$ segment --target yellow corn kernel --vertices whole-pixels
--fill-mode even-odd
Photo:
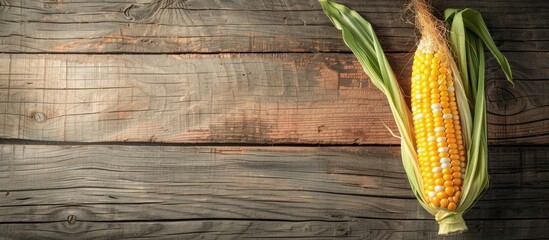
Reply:
[[[414,131],[416,138],[416,144],[418,159],[423,181],[423,194],[431,205],[436,208],[441,208],[453,211],[457,208],[461,194],[462,174],[465,164],[465,154],[454,85],[453,77],[444,54],[433,49],[436,45],[422,40],[414,56],[414,62],[412,68],[412,107]]]

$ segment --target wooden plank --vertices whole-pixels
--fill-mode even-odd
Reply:
[[[548,232],[547,227],[548,219],[510,220],[503,221],[493,220],[470,220],[469,230],[462,234],[441,237],[437,234],[438,230],[433,221],[425,220],[394,220],[372,219],[359,219],[355,221],[340,222],[320,221],[290,222],[274,221],[203,220],[148,222],[86,222],[78,221],[72,225],[66,222],[42,223],[0,224],[0,236],[6,239],[158,239],[266,239],[274,238],[281,239],[299,238],[328,239],[340,238],[351,239],[369,239],[373,240],[382,239],[443,239],[450,240],[473,239],[544,239]]]
[[[340,33],[325,16],[316,0],[298,1],[231,1],[170,0],[142,1],[129,0],[108,2],[100,1],[5,1],[0,7],[0,51],[37,53],[52,52],[113,53],[137,52],[144,53],[279,52],[334,52],[349,51],[341,39]],[[437,8],[442,10],[448,7],[471,7],[482,11],[498,45],[503,51],[549,51],[549,35],[547,28],[549,21],[549,7],[541,1],[500,1],[487,4],[472,0],[457,4],[452,1],[437,1]],[[384,1],[368,2],[347,0],[341,2],[357,10],[372,22],[384,48],[390,52],[409,52],[415,45],[414,27],[405,20],[410,17],[404,14],[403,7],[407,1]]]
[[[0,145],[0,235],[15,238],[31,238],[42,232],[53,239],[58,236],[95,238],[99,236],[126,237],[167,237],[172,235],[191,236],[211,236],[221,234],[229,236],[293,237],[374,236],[380,238],[391,236],[413,239],[434,237],[437,226],[432,217],[421,208],[411,194],[402,167],[398,147],[246,147],[214,146],[192,147],[165,146],[39,145]],[[471,230],[465,237],[506,236],[528,238],[545,237],[548,230],[546,226],[549,195],[549,152],[547,147],[498,147],[490,149],[490,188],[465,216]],[[76,220],[71,224],[67,222],[72,215]],[[106,232],[100,231],[107,228],[112,229]]]
[[[90,142],[177,142],[353,144],[399,144],[399,140],[391,136],[386,127],[397,131],[384,96],[371,84],[352,55],[348,54],[230,54],[208,55],[40,55],[5,54],[0,57],[0,138],[48,141]],[[517,80],[515,86],[505,83],[501,72],[493,61],[488,62],[488,114],[490,144],[549,144],[548,115],[547,78],[549,70],[544,64],[549,58],[545,53],[507,53]],[[390,54],[389,58],[405,89],[409,89],[409,54]]]

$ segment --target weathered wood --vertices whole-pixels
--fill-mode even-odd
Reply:
[[[298,1],[228,1],[172,0],[140,1],[130,0],[106,2],[102,1],[3,1],[0,7],[0,52],[62,52],[107,53],[141,52],[145,53],[228,52],[320,52],[349,51],[342,41],[340,34],[324,14],[316,0]],[[506,51],[549,51],[549,34],[546,28],[549,22],[549,7],[542,1],[500,1],[488,4],[470,0],[466,1],[437,1],[437,8],[441,11],[448,7],[470,7],[482,11],[499,47]],[[340,1],[363,14],[375,27],[384,48],[391,52],[409,52],[415,44],[414,26],[405,22],[410,18],[403,10],[406,1],[368,1]]]
[[[391,136],[386,127],[397,131],[385,97],[369,81],[356,60],[349,54],[237,54],[203,55],[30,55],[0,55],[0,137],[30,140],[89,142],[195,142],[353,144],[399,144],[399,140]],[[514,87],[502,80],[502,74],[493,61],[489,62],[487,87],[489,134],[490,144],[549,144],[548,113],[549,100],[546,85],[549,69],[545,64],[549,59],[545,53],[508,53],[517,81]],[[409,89],[409,54],[389,54],[390,59],[405,89]]]
[[[0,0],[0,53],[0,65],[0,227],[0,239],[263,239],[267,238],[356,239],[438,239],[436,222],[413,198],[403,171],[398,147],[209,146],[210,143],[293,144],[400,144],[385,128],[396,129],[384,97],[369,81],[316,0],[226,0],[86,0]],[[490,188],[465,216],[470,231],[444,239],[545,239],[549,234],[549,147],[549,97],[547,89],[549,53],[549,4],[539,0],[457,1],[441,0],[434,3],[439,12],[448,7],[471,7],[482,12],[498,46],[510,60],[516,80],[515,87],[506,82],[495,62],[489,58],[487,87],[489,135],[490,146],[505,145],[490,148]],[[371,20],[406,93],[411,53],[417,36],[412,25],[406,22],[410,16],[402,11],[405,1],[367,1],[339,0]],[[51,141],[48,145],[17,145],[28,140]],[[79,144],[75,142],[116,142],[112,145]],[[545,145],[536,147],[512,146],[522,144]],[[40,55],[35,53],[59,53],[52,55]],[[153,144],[127,142],[162,142]]]
[[[6,239],[22,240],[47,239],[57,240],[64,239],[80,239],[84,240],[93,239],[245,239],[268,239],[272,238],[283,239],[297,238],[302,239],[310,238],[319,240],[339,238],[352,239],[367,239],[371,240],[384,239],[441,239],[450,240],[473,239],[545,239],[548,233],[547,227],[548,219],[508,220],[504,221],[492,220],[469,220],[469,231],[462,234],[442,237],[437,234],[438,228],[429,220],[395,220],[373,219],[358,219],[354,221],[339,222],[325,221],[305,221],[301,222],[289,221],[215,220],[166,221],[156,222],[84,222],[78,221],[72,225],[66,222],[0,224],[0,235]]]
[[[219,234],[229,237],[240,238],[248,236],[297,237],[370,236],[381,239],[393,237],[413,239],[434,238],[437,226],[432,217],[421,208],[411,194],[402,168],[398,147],[235,147],[119,146],[81,145],[73,146],[31,145],[0,145],[0,236],[17,239],[34,237],[41,233],[44,238],[70,238],[88,239],[104,236],[115,238],[127,237],[212,236]],[[490,236],[501,238],[543,238],[549,231],[546,227],[549,195],[549,152],[547,147],[490,148],[490,188],[472,210],[465,215],[471,231],[462,237],[480,239]]]

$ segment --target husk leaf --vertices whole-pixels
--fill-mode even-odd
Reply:
[[[463,187],[463,193],[461,201],[456,211],[463,212],[467,211],[474,203],[483,192],[488,185],[487,129],[486,114],[485,81],[485,63],[484,50],[486,46],[500,65],[508,80],[512,83],[512,74],[510,66],[506,58],[497,48],[480,13],[471,9],[447,9],[445,12],[445,19],[450,26],[450,43],[458,60],[461,79],[468,79],[468,84],[463,84],[464,89],[471,97],[461,103],[458,97],[458,105],[461,107],[469,107],[465,109],[471,116],[471,121],[464,128],[468,129],[471,143],[469,145],[467,155],[467,165]]]
[[[336,28],[342,31],[342,36],[344,41],[357,58],[366,74],[370,77],[372,83],[382,92],[386,95],[397,126],[400,133],[402,158],[403,163],[411,187],[414,194],[428,211],[433,211],[427,205],[422,193],[422,185],[420,182],[421,177],[417,163],[417,157],[414,142],[411,112],[405,100],[395,75],[387,59],[376,35],[370,23],[359,15],[358,13],[340,4],[325,0],[319,0],[321,6]]]

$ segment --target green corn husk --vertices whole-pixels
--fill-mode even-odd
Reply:
[[[447,9],[444,16],[450,27],[450,45],[454,51],[457,64],[453,65],[455,75],[456,95],[462,121],[463,137],[468,146],[467,157],[467,166],[462,189],[462,197],[455,212],[432,208],[427,202],[422,193],[422,181],[417,159],[411,112],[407,105],[394,73],[391,68],[370,23],[363,18],[356,12],[340,4],[325,0],[319,0],[325,13],[337,28],[342,31],[343,40],[352,51],[375,86],[386,95],[397,126],[400,133],[402,160],[412,191],[423,208],[433,215],[439,224],[439,234],[462,232],[467,230],[462,214],[470,208],[488,185],[487,154],[486,104],[484,87],[485,79],[485,70],[484,47],[488,48],[501,66],[508,80],[512,79],[511,69],[507,60],[496,47],[479,12],[469,9],[460,10],[454,9]]]
[[[487,127],[486,115],[485,80],[485,62],[484,51],[487,47],[501,67],[508,81],[512,82],[512,73],[508,61],[496,47],[480,13],[471,9],[446,9],[444,18],[450,27],[450,44],[455,54],[459,64],[460,76],[462,80],[463,94],[457,96],[458,105],[461,111],[467,111],[468,124],[464,126],[464,134],[470,142],[467,154],[467,165],[463,187],[462,199],[455,212],[461,215],[471,207],[488,185]],[[445,234],[460,231],[451,225],[440,224],[439,234]]]

